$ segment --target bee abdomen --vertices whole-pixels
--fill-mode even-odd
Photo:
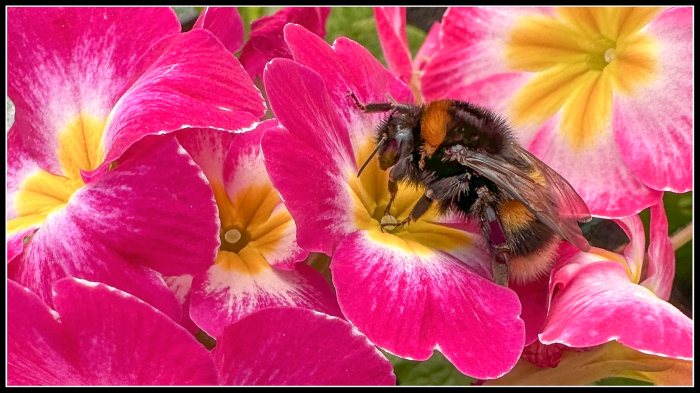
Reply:
[[[522,283],[532,281],[548,273],[552,267],[559,237],[556,233],[543,223],[521,203],[515,200],[509,200],[502,204],[498,211],[501,224],[505,233],[510,251],[509,267],[511,280]]]

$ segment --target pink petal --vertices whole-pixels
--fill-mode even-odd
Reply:
[[[511,290],[497,285],[475,274],[462,263],[442,253],[420,255],[374,241],[364,232],[356,232],[345,239],[336,250],[331,265],[333,280],[343,314],[374,343],[390,352],[399,356],[416,360],[427,360],[436,348],[463,373],[479,379],[495,378],[508,372],[517,362],[524,344],[524,323],[518,316],[521,310],[517,297]]]
[[[668,223],[663,204],[662,202],[650,208],[650,242],[648,250],[648,263],[647,278],[640,284],[650,289],[653,292],[661,299],[668,301],[671,293],[675,270],[675,253],[670,239],[668,235]]]
[[[87,114],[105,120],[119,98],[129,86],[129,82],[136,72],[138,59],[158,40],[168,35],[179,33],[180,25],[173,11],[167,8],[51,8],[12,7],[8,9],[7,22],[12,28],[8,30],[8,95],[16,106],[15,124],[22,134],[26,148],[44,168],[55,174],[62,174],[56,153],[58,146],[58,134],[70,120],[81,114]]]
[[[626,346],[645,353],[680,359],[692,359],[693,322],[670,304],[660,299],[647,289],[630,282],[621,264],[614,262],[598,262],[582,266],[568,284],[555,295],[550,307],[546,325],[539,338],[543,344],[560,343],[573,347],[591,347],[615,340]]]
[[[145,303],[134,297],[105,285],[72,279],[65,279],[56,283],[54,291],[57,313],[53,313],[33,294],[14,283],[8,281],[8,381],[12,384],[70,385],[195,385],[215,384],[217,377],[211,355],[189,333]]]
[[[7,135],[7,187],[6,210],[6,218],[8,221],[18,217],[18,213],[14,204],[16,195],[20,188],[21,183],[27,178],[31,176],[41,169],[37,162],[33,159],[30,152],[25,147],[23,143],[23,138],[16,124],[13,124]]]
[[[524,322],[525,326],[525,346],[529,345],[536,341],[538,336],[543,326],[547,315],[549,287],[548,285],[549,277],[544,276],[541,280],[523,284],[519,284],[515,282],[509,284],[509,286],[518,296],[522,307],[521,318]]]
[[[229,269],[224,269],[218,264],[211,267],[205,275],[195,276],[192,285],[190,315],[193,321],[210,336],[218,339],[227,326],[261,309],[278,306],[294,306],[309,309],[338,317],[342,316],[333,291],[322,275],[303,263],[299,263],[290,271],[273,268],[268,268],[256,274]]]
[[[261,143],[266,167],[273,183],[285,200],[285,204],[297,225],[297,241],[301,247],[311,252],[323,252],[330,255],[342,237],[355,230],[352,196],[346,181],[348,174],[356,172],[356,164],[345,126],[334,109],[319,75],[306,67],[286,59],[275,59],[267,67],[265,73],[265,83],[271,107],[284,128],[273,128],[264,133]],[[305,173],[300,175],[299,168],[304,168]]]
[[[289,22],[303,26],[316,36],[323,38],[326,33],[325,24],[330,11],[330,7],[286,7],[272,15],[262,17],[251,23],[250,37],[243,49],[240,60],[253,80],[257,76],[262,77],[264,64],[275,58],[283,58],[292,59],[292,54],[284,39],[283,29]]]
[[[625,248],[624,253],[624,257],[629,270],[630,279],[635,285],[639,283],[643,266],[645,254],[645,234],[643,225],[638,215],[635,215],[614,221],[623,229],[630,241]]]
[[[208,30],[196,29],[190,32],[165,38],[152,48],[148,55],[141,58],[138,78],[115,107],[106,128],[103,142],[107,153],[105,162],[110,162],[120,156],[131,144],[147,135],[162,134],[185,128],[204,128],[240,132],[252,129],[265,112],[264,100],[238,62]]]
[[[406,28],[406,7],[374,7],[374,11],[379,41],[386,60],[390,70],[405,83],[410,83],[413,71],[411,61],[411,55],[407,41]]]
[[[390,363],[366,338],[348,323],[340,319],[308,310],[296,308],[269,308],[255,313],[228,327],[212,352],[220,374],[220,383],[226,385],[394,385],[396,380]]]
[[[182,313],[182,317],[179,324],[192,334],[196,334],[200,329],[192,320],[189,313],[191,300],[191,287],[193,279],[193,275],[184,275],[180,276],[176,276],[164,277],[164,281],[168,287],[174,294],[181,306]]]
[[[436,21],[431,27],[421,47],[418,51],[413,61],[413,68],[417,70],[423,70],[425,66],[440,49],[440,35],[442,27],[442,23]]]
[[[229,52],[234,53],[238,52],[243,45],[244,35],[244,28],[242,19],[236,7],[206,7],[200,14],[193,28],[201,28],[209,30],[219,39]]]
[[[192,274],[205,271],[214,261],[219,244],[219,226],[216,207],[210,187],[197,166],[173,138],[156,138],[141,142],[128,152],[115,168],[75,193],[66,207],[50,215],[25,250],[20,270],[8,277],[35,291],[46,303],[51,304],[51,285],[56,280],[69,275],[108,284],[132,294],[179,320],[179,307],[160,276],[149,267],[168,275]]]
[[[680,192],[692,191],[693,91],[693,10],[689,7],[667,9],[663,12],[644,29],[644,33],[654,38],[658,52],[656,68],[656,78],[646,85],[638,87],[632,94],[615,96],[613,127],[620,152],[625,161],[644,183],[653,189]]]
[[[381,65],[365,48],[355,42],[345,38],[339,38],[332,47],[300,26],[291,24],[285,27],[285,38],[294,56],[294,60],[314,70],[323,79],[335,111],[339,114],[346,124],[355,150],[357,150],[358,143],[365,142],[369,134],[374,134],[374,128],[388,115],[384,113],[368,114],[362,113],[348,96],[348,92],[353,92],[362,103],[387,102],[386,93],[391,94],[398,102],[413,103],[414,99],[410,89]],[[287,128],[285,121],[280,122]]]
[[[596,141],[596,145],[586,149],[576,150],[569,148],[570,144],[566,137],[557,131],[560,116],[556,115],[542,125],[527,149],[564,177],[574,188],[587,204],[590,212],[594,216],[608,218],[627,217],[635,214],[647,207],[657,204],[661,199],[663,193],[648,188],[627,165],[620,154],[617,146],[610,130],[604,131]]]
[[[430,62],[424,68],[421,83],[422,94],[427,102],[447,97],[450,91],[470,85],[496,75],[509,72],[504,54],[509,32],[516,23],[517,19],[525,15],[540,14],[547,11],[530,7],[453,7],[448,9],[443,17],[440,39],[440,50],[436,51]],[[511,95],[516,90],[506,90]],[[494,110],[499,108],[487,106]],[[476,104],[484,104],[476,100]]]

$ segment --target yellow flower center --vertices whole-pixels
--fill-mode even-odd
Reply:
[[[354,202],[355,223],[358,228],[365,230],[374,241],[399,249],[407,253],[429,256],[433,254],[432,249],[438,249],[449,253],[456,248],[471,244],[472,240],[468,233],[441,225],[433,222],[440,216],[435,204],[416,222],[397,228],[386,228],[382,233],[380,223],[392,223],[396,220],[400,221],[407,217],[415,204],[425,192],[424,188],[400,183],[397,195],[390,209],[390,217],[384,214],[385,210],[390,198],[388,187],[389,171],[382,171],[379,167],[378,160],[375,156],[367,166],[358,180],[356,172],[347,174],[347,180]],[[360,168],[375,147],[373,141],[369,140],[361,146],[356,156],[356,162]]]
[[[269,181],[263,184],[254,185],[238,191],[231,199],[221,182],[211,181],[219,211],[221,226],[220,236],[221,244],[216,263],[226,270],[231,269],[253,275],[257,274],[269,268],[268,258],[277,251],[280,242],[292,224],[292,218],[288,211],[281,205],[279,196]]]
[[[646,84],[655,77],[658,50],[655,41],[641,30],[660,12],[660,8],[635,8],[603,7],[567,8],[558,8],[554,16],[529,16],[521,18],[510,32],[505,51],[508,68],[515,71],[535,72],[535,76],[514,96],[511,117],[516,126],[522,126],[529,123],[540,124],[561,111],[561,130],[575,150],[594,146],[596,140],[605,132],[612,118],[612,94],[632,95],[637,88]]]
[[[24,179],[16,196],[15,205],[19,216],[7,223],[7,233],[13,233],[44,222],[49,214],[63,208],[74,193],[85,185],[80,174],[80,170],[90,171],[96,169],[102,162],[104,158],[104,152],[101,141],[105,127],[106,121],[85,113],[73,118],[59,134],[57,155],[64,175],[56,175],[44,170],[40,170]]]

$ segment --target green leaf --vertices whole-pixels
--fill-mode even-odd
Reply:
[[[653,384],[649,382],[632,379],[619,377],[614,377],[612,378],[605,378],[594,383],[593,385],[610,386],[635,386],[639,385],[646,386],[653,386]]]
[[[369,51],[385,65],[386,65],[378,38],[376,26],[374,17],[374,13],[371,7],[335,7],[332,8],[327,21],[326,28],[327,33],[325,39],[327,42],[332,44],[335,39],[342,36],[347,37],[359,43]]]
[[[394,367],[394,371],[397,377],[397,385],[422,385],[459,386],[469,386],[477,380],[464,375],[460,372],[438,351],[434,351],[433,356],[429,359],[425,361],[415,361],[403,359],[385,352],[384,353],[390,361]]]

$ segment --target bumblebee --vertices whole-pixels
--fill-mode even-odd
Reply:
[[[376,129],[376,148],[358,172],[358,177],[374,156],[378,155],[379,165],[382,170],[390,169],[388,185],[390,199],[384,213],[386,217],[398,191],[398,182],[406,182],[424,186],[426,191],[406,218],[398,222],[382,222],[382,229],[393,229],[417,220],[436,202],[442,213],[451,210],[480,221],[482,231],[492,255],[492,264],[495,282],[507,286],[510,281],[521,283],[532,281],[551,270],[558,243],[563,238],[584,251],[591,250],[577,223],[589,221],[591,217],[586,204],[564,178],[517,143],[504,119],[485,109],[467,102],[446,99],[419,105],[400,104],[387,95],[390,102],[361,104],[353,92],[348,93],[362,112],[389,112],[388,118]]]

